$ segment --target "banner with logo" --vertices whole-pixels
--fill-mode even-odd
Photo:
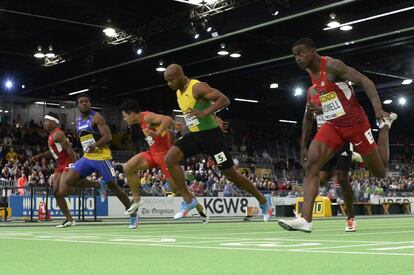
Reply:
[[[13,217],[31,216],[31,196],[9,196],[9,205],[12,209],[12,213]],[[70,212],[72,216],[78,216],[80,207],[82,204],[82,200],[79,200],[78,196],[69,196],[66,200]],[[57,203],[56,199],[53,197],[48,197],[47,202],[47,207],[49,212],[51,216],[64,216]],[[94,216],[94,198],[91,196],[85,196],[83,204],[84,204],[84,215],[88,217]],[[97,216],[108,216],[108,200],[106,200],[102,203],[99,198],[96,199],[97,205]],[[34,211],[33,215],[37,216],[40,203],[43,202],[46,206],[46,196],[33,196],[33,209]]]

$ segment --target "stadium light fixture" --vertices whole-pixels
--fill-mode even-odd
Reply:
[[[404,104],[405,106],[407,101],[405,97],[400,97],[398,101],[400,105],[404,106]]]
[[[278,121],[282,123],[297,124],[297,121],[288,120],[281,119]]]
[[[258,103],[258,100],[248,99],[238,98],[234,98],[235,101],[243,102],[254,103]]]
[[[341,26],[340,29],[340,30],[345,31],[349,31],[353,29],[354,28],[350,25],[343,25],[345,26]]]
[[[166,69],[164,65],[164,61],[162,60],[161,59],[158,63],[158,67],[156,69],[157,72],[162,72],[166,71]]]
[[[68,95],[73,95],[89,91],[91,89],[86,88],[88,89],[83,89],[69,93]]]
[[[411,79],[404,79],[402,82],[403,85],[408,85],[412,83],[414,81]]]
[[[390,99],[386,99],[388,100],[384,100],[383,103],[384,104],[386,104],[387,105],[392,103],[394,101]]]
[[[106,27],[108,28],[103,29],[104,34],[108,37],[115,37],[116,35],[117,34],[115,29],[111,27]]]
[[[219,55],[224,56],[229,54],[229,53],[226,49],[226,44],[222,43],[220,45],[220,50],[216,53]]]
[[[274,82],[272,83],[271,83],[269,87],[271,88],[269,89],[275,89],[279,88],[279,84],[275,82]]]
[[[330,20],[327,24],[328,27],[331,28],[336,28],[340,26],[341,24],[337,21],[336,16],[336,14],[334,13],[329,14]]]
[[[303,94],[303,89],[299,87],[295,88],[294,92],[294,96],[299,96]]]
[[[45,55],[42,51],[42,47],[39,45],[37,48],[37,50],[34,55],[35,58],[41,59],[45,57]]]

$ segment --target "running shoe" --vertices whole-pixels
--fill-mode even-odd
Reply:
[[[308,222],[294,211],[295,215],[295,219],[286,220],[284,219],[279,219],[278,222],[279,226],[280,226],[284,229],[290,231],[300,231],[308,233],[311,233],[313,228],[312,222]]]
[[[130,215],[130,218],[129,229],[136,229],[138,225],[139,221],[139,217],[137,212],[134,212],[136,213]]]
[[[106,197],[106,182],[102,179],[101,178],[98,182],[100,186],[101,187],[97,190],[100,196],[101,202],[103,203],[105,201]]]
[[[355,232],[356,230],[357,225],[355,219],[353,218],[348,218],[346,221],[345,233],[346,232]]]
[[[186,216],[190,210],[194,209],[198,204],[198,201],[195,199],[193,199],[191,203],[186,203],[184,200],[182,203],[180,211],[176,214],[175,213],[174,219],[180,219]]]
[[[392,113],[392,111],[388,117],[381,118],[383,119],[377,121],[377,124],[380,129],[384,127],[385,125],[389,127],[387,128],[390,129],[392,124],[398,117],[399,116],[395,113]]]
[[[205,205],[199,204],[196,208],[202,220],[203,225],[204,224],[208,224],[209,220],[209,217],[205,207],[203,206]]]
[[[268,194],[265,195],[266,201],[266,203],[264,204],[260,204],[260,207],[262,211],[263,216],[263,220],[266,222],[268,222],[272,216],[272,199],[270,195]]]
[[[56,228],[65,228],[69,227],[77,225],[76,224],[76,222],[74,220],[70,221],[66,220],[61,224],[57,225]]]
[[[130,207],[126,210],[125,214],[127,215],[131,215],[136,213],[140,205],[141,207],[142,203],[141,201],[137,202],[132,203]]]

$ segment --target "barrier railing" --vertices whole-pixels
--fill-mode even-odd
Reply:
[[[33,186],[18,187],[16,186],[10,186],[6,184],[0,184],[0,214],[3,210],[3,221],[6,222],[9,216],[8,209],[11,205],[10,200],[13,197],[22,197],[22,204],[29,198],[30,203],[28,209],[24,211],[28,213],[26,222],[36,222],[34,215],[38,210],[38,206],[35,202],[35,198],[40,197],[45,204],[45,217],[48,217],[50,213],[50,208],[49,203],[52,202],[53,194],[53,189],[48,185],[43,187]],[[95,188],[76,188],[73,194],[78,201],[78,203],[73,206],[78,208],[74,209],[78,214],[78,221],[82,222],[87,221],[85,218],[85,201],[87,197],[93,197],[93,221],[98,221],[97,216],[97,196]]]

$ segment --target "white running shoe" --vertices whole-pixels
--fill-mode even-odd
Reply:
[[[196,209],[200,216],[202,220],[203,225],[204,224],[208,224],[209,220],[209,217],[206,209],[203,204],[198,204],[201,205],[202,209],[203,210],[199,210],[196,206]]]
[[[131,215],[136,213],[140,205],[141,206],[143,204],[140,200],[139,202],[136,202],[132,203],[130,207],[126,210],[125,215]]]
[[[346,220],[346,223],[345,232],[355,232],[356,230],[357,225],[355,220],[354,218],[350,218]]]
[[[77,225],[76,224],[75,220],[70,221],[66,220],[61,224],[57,225],[56,228],[65,228],[73,226]]]
[[[279,219],[278,222],[279,226],[280,226],[284,229],[290,231],[300,231],[308,233],[311,233],[313,228],[312,222],[308,223],[305,219],[301,217],[296,213],[294,211],[295,215],[295,219],[286,220],[284,219]]]
[[[383,119],[377,121],[377,124],[380,129],[382,129],[386,124],[388,127],[388,129],[390,129],[392,124],[398,117],[399,116],[395,113],[392,113],[392,111],[388,117],[381,118]]]

